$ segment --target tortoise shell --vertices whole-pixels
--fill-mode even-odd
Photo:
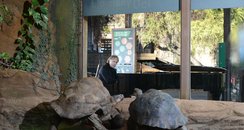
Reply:
[[[178,107],[175,103],[175,101],[170,95],[159,90],[151,89],[136,98],[130,105],[129,107],[130,119],[140,125],[144,125],[147,126],[160,128],[165,129],[175,129],[185,125],[187,122],[187,118],[183,115]]]
[[[115,108],[112,107],[112,102],[110,94],[107,89],[103,86],[102,82],[97,78],[93,77],[88,77],[71,83],[66,89],[62,95],[56,100],[51,103],[52,108],[62,117],[70,119],[75,119],[84,117],[90,115],[94,113],[100,109],[102,110],[104,115],[105,115],[112,111],[110,110]]]

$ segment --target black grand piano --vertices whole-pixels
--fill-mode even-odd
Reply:
[[[158,89],[180,89],[180,67],[179,65],[171,64],[173,63],[164,62],[156,58],[155,60],[138,60],[138,62],[142,65],[148,65],[161,71],[157,72],[142,73],[128,74],[118,74],[119,76],[119,83],[118,83],[116,88],[118,88],[119,89],[115,90],[115,93],[121,93],[125,95],[126,96],[130,96],[133,92],[134,88],[139,88],[145,91],[151,88]],[[223,84],[224,78],[224,76],[226,72],[226,69],[217,67],[192,66],[191,67],[191,89],[202,89],[202,90],[210,92],[213,100],[219,100],[220,96],[223,91],[224,83]]]

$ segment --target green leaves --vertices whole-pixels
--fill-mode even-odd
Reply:
[[[205,49],[209,49],[212,54],[215,51],[216,47],[219,42],[222,42],[223,32],[223,11],[219,10],[196,10],[195,12],[194,10],[194,15],[191,17],[194,17],[194,20],[191,21],[191,32],[192,54],[195,55],[200,54],[205,52],[204,48]]]
[[[3,21],[3,16],[0,15],[0,25]]]
[[[27,71],[29,71],[33,70],[33,59],[35,52],[36,54],[35,49],[34,36],[32,32],[33,25],[38,29],[45,30],[47,29],[48,23],[48,18],[47,13],[48,15],[48,10],[46,6],[44,4],[48,2],[48,0],[32,0],[32,2],[30,3],[26,3],[26,4],[23,14],[24,19],[22,20],[23,22],[22,26],[18,33],[18,37],[15,42],[18,46],[16,50],[15,57],[12,58],[13,64],[13,68],[20,69]]]
[[[39,6],[40,5],[38,1],[39,0],[32,0],[32,5],[35,6]]]
[[[9,9],[6,5],[0,4],[0,25],[2,23],[6,23],[7,25],[11,25],[13,21],[13,12],[10,10]]]
[[[36,12],[33,12],[32,16],[35,22],[36,23],[40,23],[38,22],[42,21],[41,14],[40,13],[35,11]]]
[[[0,68],[5,67],[10,67],[11,66],[11,62],[9,62],[10,58],[8,54],[4,52],[3,52],[1,53],[0,54]]]
[[[36,4],[32,6],[38,6],[34,8],[29,8],[28,10],[28,14],[31,19],[33,20],[33,24],[38,28],[41,29],[45,29],[43,30],[47,29],[48,21],[48,16],[47,18],[48,11],[47,7],[46,7],[43,5],[39,5],[38,0],[34,0],[33,2],[32,0],[32,3]]]
[[[47,7],[43,6],[40,6],[41,13],[47,15],[48,11]]]
[[[0,59],[7,60],[10,58],[8,54],[4,52],[2,53],[0,53]]]
[[[179,12],[159,12],[155,13],[149,13],[143,14],[140,16],[138,17],[144,17],[144,20],[137,19],[135,22],[133,21],[136,27],[140,27],[142,28],[138,31],[137,31],[139,35],[141,41],[144,45],[149,43],[152,42],[156,44],[158,44],[162,43],[166,45],[174,44],[178,45],[179,43],[179,35],[178,37],[180,30],[180,16]]]

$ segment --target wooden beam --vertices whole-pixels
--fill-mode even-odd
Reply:
[[[183,99],[191,99],[191,85],[190,60],[190,40],[191,14],[190,5],[191,7],[191,0],[181,0],[181,39],[181,64],[180,71],[181,69],[180,76],[180,90],[181,88],[180,94],[180,98]]]
[[[231,70],[230,55],[230,51],[231,45],[230,47],[230,42],[229,38],[231,30],[231,10],[230,8],[228,9],[224,9],[224,22],[223,26],[224,30],[224,42],[226,49],[225,47],[226,51],[226,70],[227,70],[225,79],[226,83],[225,81],[226,91],[226,100],[229,101],[231,100]]]
[[[87,63],[88,65],[87,61],[88,51],[87,52],[88,48],[88,17],[84,17],[83,20],[83,42],[82,47],[83,53],[82,51],[83,56],[81,57],[83,57],[82,64],[82,74],[83,78],[86,77],[87,77]]]
[[[132,26],[132,14],[125,14],[125,28],[131,28]]]
[[[85,17],[81,16],[80,19],[80,35],[79,39],[78,56],[78,79],[80,79],[86,77],[87,77],[87,51],[88,47],[87,49],[88,39],[88,17]]]

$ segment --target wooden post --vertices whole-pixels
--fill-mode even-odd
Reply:
[[[125,14],[125,28],[131,28],[132,26],[132,14]]]
[[[239,72],[240,80],[240,90],[239,95],[240,93],[240,99],[238,99],[242,102],[244,102],[244,71],[242,68]]]
[[[225,9],[224,10],[224,26],[223,24],[224,28],[224,42],[226,49],[226,71],[227,69],[225,80],[226,93],[225,100],[230,101],[231,99],[231,71],[230,54],[230,44],[229,37],[231,29],[231,18],[230,13],[231,15],[231,9],[229,8]]]
[[[87,77],[87,55],[88,33],[88,18],[82,16],[83,0],[81,0],[81,9],[80,13],[81,11],[80,22],[80,32],[78,52],[78,79],[82,78]]]
[[[190,60],[190,39],[191,15],[191,0],[181,0],[180,4],[181,16],[181,57],[180,76],[180,98],[183,99],[191,99],[191,85]]]
[[[87,77],[87,66],[88,62],[87,64],[88,50],[87,52],[88,46],[88,19],[89,18],[85,17],[83,19],[83,43],[82,47],[83,53],[82,59],[83,57],[82,64],[83,62],[82,66],[83,74],[82,72],[83,78],[86,77]]]

